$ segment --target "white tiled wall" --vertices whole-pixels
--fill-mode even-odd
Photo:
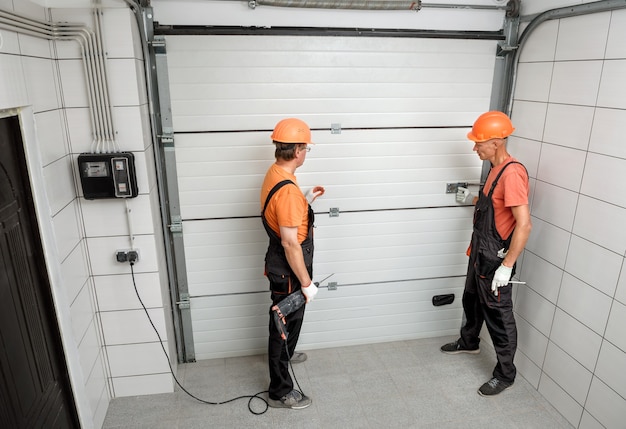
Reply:
[[[523,48],[512,114],[517,130],[510,142],[510,151],[527,164],[535,185],[531,206],[534,228],[525,253],[520,276],[528,284],[519,288],[515,304],[520,339],[517,360],[519,371],[577,428],[621,428],[626,420],[626,233],[626,199],[623,184],[626,180],[626,147],[623,140],[626,124],[626,50],[624,44],[626,9],[545,22],[537,29]],[[534,1],[525,2],[528,14],[536,6]]]
[[[141,50],[134,15],[123,0],[109,0],[103,16],[110,96],[113,106],[114,125],[118,132],[116,140],[122,151],[132,151],[135,155],[140,195],[127,204],[122,200],[85,201],[77,181],[76,158],[81,152],[91,151],[92,136],[84,72],[77,43],[68,41],[53,42],[1,29],[0,53],[0,109],[20,109],[25,121],[32,124],[33,131],[25,136],[25,146],[34,151],[28,155],[30,168],[38,169],[32,180],[41,211],[49,216],[39,220],[43,232],[54,239],[43,242],[50,267],[53,291],[59,298],[56,304],[82,428],[101,427],[111,397],[173,391],[173,385],[166,356],[135,294],[129,266],[114,261],[115,250],[131,248],[129,232],[133,233],[135,247],[139,249],[141,259],[135,266],[137,288],[162,338],[169,356],[174,355],[172,342],[168,341],[169,305],[162,300],[168,297],[162,245],[154,162]],[[0,0],[0,9],[40,20],[65,21],[93,26],[91,10],[73,9],[48,10],[28,1]]]

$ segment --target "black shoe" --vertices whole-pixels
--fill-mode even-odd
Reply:
[[[274,400],[268,397],[268,404],[270,407],[277,408],[304,409],[311,405],[312,400],[306,396],[301,394],[298,390],[293,390],[279,400]]]
[[[443,345],[440,349],[443,353],[450,354],[468,353],[469,354],[480,354],[480,348],[472,349],[466,349],[461,347],[458,340],[457,341]]]
[[[479,388],[478,393],[482,396],[492,396],[496,395],[509,388],[514,384],[512,383],[508,383],[500,380],[495,377],[485,383]]]

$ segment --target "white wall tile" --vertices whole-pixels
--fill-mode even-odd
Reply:
[[[624,77],[626,74],[626,60],[605,60],[604,63],[598,96],[597,106],[604,107],[626,109],[626,81]]]
[[[102,312],[100,315],[102,322],[102,326],[105,343],[109,346],[113,345],[139,343],[158,341],[158,338],[143,309],[141,310],[134,310],[107,312]],[[166,339],[165,330],[163,309],[147,309],[152,321],[157,329],[161,338]]]
[[[121,345],[107,347],[107,353],[112,377],[121,377],[151,374],[169,372],[168,358],[164,353],[160,343],[158,342]],[[167,351],[167,343],[164,344]],[[150,355],[150,359],[145,358]]]
[[[515,127],[515,136],[540,141],[542,138],[544,130],[544,125],[546,118],[546,114],[547,104],[538,102],[530,102],[518,100],[514,102],[511,116],[511,120]]]
[[[56,242],[58,253],[63,261],[77,246],[81,240],[80,225],[75,201],[73,201],[58,212],[52,220],[57,240]]]
[[[561,19],[558,34],[558,38],[555,57],[557,61],[570,60],[577,60],[600,59],[604,57],[611,14],[610,12],[605,12],[573,17],[565,19]]]
[[[136,21],[130,8],[114,8],[110,9],[104,9],[102,17],[103,42],[108,58],[142,58],[140,45],[135,41],[134,32],[137,26]],[[133,44],[128,42],[133,40]]]
[[[565,270],[572,275],[601,291],[609,296],[613,296],[616,288],[623,259],[621,256],[586,240],[576,236],[572,236],[568,253]]]
[[[620,396],[613,390],[597,378],[594,377],[586,404],[586,410],[606,428],[622,428],[626,419],[626,399]]]
[[[131,272],[128,263],[120,263],[116,261],[115,254],[118,249],[131,249],[129,236],[117,236],[115,237],[96,237],[87,239],[93,275],[127,274]],[[135,238],[135,244],[134,249],[139,250],[139,260],[134,266],[135,273],[154,272],[158,271],[156,251],[154,236],[148,235],[137,235]]]
[[[113,106],[137,106],[146,103],[147,100],[145,92],[145,88],[138,79],[143,75],[142,63],[134,59],[125,59],[109,58],[107,61],[107,71],[109,78],[109,89],[110,99]]]
[[[581,188],[581,193],[594,198],[602,200],[621,207],[626,208],[626,193],[622,184],[626,182],[626,159],[620,159],[603,155],[590,153],[587,158]]]
[[[539,391],[557,410],[562,415],[575,427],[577,427],[583,410],[583,407],[579,404],[553,380],[544,373],[542,376],[539,387]]]
[[[65,156],[67,152],[67,148],[62,127],[62,117],[60,110],[51,110],[53,111],[42,112],[35,115],[35,123],[37,135],[39,136],[40,142],[39,148],[40,148],[42,163],[44,166]]]
[[[607,46],[605,56],[605,58],[626,58],[626,46],[623,42],[626,38],[626,10],[622,9],[612,11],[612,13],[609,30]]]
[[[81,290],[74,302],[71,302],[70,311],[72,322],[72,326],[74,337],[77,343],[80,343],[85,333],[89,327],[93,322],[94,316],[94,309],[92,305],[91,288],[89,281]]]
[[[626,146],[622,142],[623,135],[626,134],[626,110],[598,108],[596,108],[589,147],[590,152],[595,152],[606,155],[622,158],[626,158]]]
[[[103,371],[101,357],[100,355],[98,360],[86,383],[86,389],[89,403],[94,414],[94,428],[102,427],[102,423],[105,417],[100,415],[108,408],[109,399],[110,400],[107,387],[107,381]]]
[[[517,316],[516,321],[518,333],[518,349],[524,353],[528,359],[541,368],[543,366],[548,343],[548,338],[542,334],[527,321],[523,318]]]
[[[518,285],[515,306],[515,312],[525,319],[537,330],[547,337],[550,335],[550,331],[554,317],[555,309],[555,305],[524,285]]]
[[[592,373],[586,369],[565,352],[553,343],[549,342],[545,362],[543,368],[544,372],[556,383],[581,405],[584,404],[592,377]]]
[[[53,68],[53,61],[51,60],[29,57],[22,57],[22,61],[24,66],[23,72],[27,88],[28,97],[35,113],[45,111],[57,109],[59,105],[55,75]]]
[[[97,322],[95,316],[88,327],[79,344],[79,348],[81,368],[82,368],[88,379],[90,374],[95,372],[97,376],[102,377],[102,359],[101,354],[103,349],[100,343],[99,335],[96,324]],[[100,368],[95,368],[96,363],[100,364]]]
[[[520,278],[527,282],[527,285],[539,294],[551,302],[555,304],[557,300],[563,274],[563,269],[559,268],[527,250],[524,254],[524,262],[521,271]]]
[[[619,301],[626,306],[626,258],[623,262],[620,277],[615,295],[615,299]]]
[[[82,200],[81,205],[85,219],[85,228],[87,236],[91,237],[104,236],[128,235],[131,227],[133,234],[151,234],[154,230],[154,222],[153,224],[150,203],[150,199],[148,195],[139,195],[138,197],[130,199],[114,199]],[[127,203],[130,212],[127,216]]]
[[[542,102],[547,102],[549,98],[550,88],[550,84],[552,77],[553,63],[544,62],[539,63],[520,63],[518,67],[518,75],[515,86],[514,98],[517,100],[535,101]]]
[[[575,212],[578,199],[578,194],[572,191],[543,182],[537,181],[535,187],[534,199],[532,199],[531,212],[533,216],[558,227],[570,231],[573,225]]]
[[[599,84],[599,77],[602,71],[603,61],[568,61],[554,63],[554,72],[552,78],[550,89],[549,101],[553,103],[558,103],[595,106],[597,97]]]
[[[540,367],[530,360],[523,352],[518,349],[515,355],[515,365],[519,374],[523,374],[524,379],[532,386],[536,389],[538,388],[542,372]]]
[[[578,192],[580,188],[586,155],[586,151],[577,150],[565,147],[543,143],[541,150],[541,155],[538,168],[537,179],[567,189]]]
[[[626,251],[626,230],[622,227],[626,222],[626,209],[621,208],[598,200],[581,195],[574,224],[573,233],[609,249],[619,254],[624,254]]]
[[[73,302],[79,292],[83,287],[89,278],[89,274],[87,265],[86,252],[84,241],[81,241],[81,243],[75,247],[67,258],[62,262],[61,267],[63,275],[65,292],[69,302]]]
[[[513,154],[516,159],[523,163],[527,170],[530,177],[535,178],[536,177],[540,158],[540,153],[542,144],[540,142],[516,137],[517,136],[510,136],[507,141],[507,149],[509,153]]]
[[[51,54],[51,42],[42,38],[32,36],[24,34],[18,34],[18,37],[20,49],[20,54],[23,55],[33,57],[38,57],[44,59],[50,59],[54,57]]]
[[[43,173],[45,180],[46,191],[48,198],[51,212],[54,215],[68,205],[75,197],[75,190],[70,157],[65,157],[48,165],[43,168]]]
[[[601,292],[570,275],[565,273],[562,284],[557,306],[597,333],[602,334],[605,329],[612,300],[611,298]]]
[[[116,275],[114,276],[98,276],[94,277],[95,287],[100,311],[108,311],[132,309],[138,309],[142,308],[133,285],[131,275]],[[135,275],[135,283],[142,302],[148,308],[161,307],[163,306],[158,273],[140,273]]]
[[[588,150],[589,142],[594,114],[595,109],[590,106],[583,106],[556,104],[548,104],[544,137],[544,141],[562,146],[570,147],[575,149]]]
[[[10,108],[28,104],[28,94],[25,80],[21,78],[14,78],[17,76],[22,77],[24,74],[20,57],[13,55],[0,54],[0,108]]]
[[[89,102],[87,84],[87,77],[84,70],[83,61],[78,59],[74,60],[59,60],[59,67],[63,88],[64,106],[70,108],[82,108],[90,106]]]
[[[619,349],[609,342],[605,341],[602,345],[596,370],[594,375],[604,382],[608,386],[617,392],[621,397],[626,398],[626,367],[626,352]]]
[[[624,327],[626,327],[626,304],[624,304],[614,301],[611,310],[605,334],[605,339],[626,352],[626,335],[624,335]]]
[[[0,53],[7,53],[19,55],[20,53],[20,49],[18,35],[16,32],[11,31],[3,29],[2,34],[2,42],[0,45]],[[6,10],[0,3],[0,9]],[[4,61],[4,57],[2,57]]]
[[[550,61],[554,60],[559,23],[559,20],[550,20],[544,22],[532,32],[523,46],[520,56],[520,62],[531,62]]]
[[[578,427],[578,429],[607,429],[602,425],[586,411],[584,411],[580,423]]]
[[[173,392],[173,381],[170,373],[169,372],[165,374],[157,374],[132,377],[118,377],[112,379],[115,397],[121,397],[143,395]]]
[[[90,110],[86,108],[74,108],[65,110],[69,132],[69,143],[71,150],[74,154],[94,151],[92,147],[94,139]]]
[[[122,106],[113,108],[113,113],[114,127],[117,133],[116,140],[122,151],[144,151],[146,147],[146,140],[145,136],[149,135],[150,131],[149,127],[147,113],[144,106]]]
[[[571,234],[569,232],[536,218],[532,217],[533,228],[531,234],[527,243],[526,248],[547,261],[560,268],[564,267],[566,259],[567,250]]]
[[[595,367],[602,342],[602,337],[566,313],[557,308],[555,315],[551,333],[549,339],[571,356],[588,370],[592,372]]]

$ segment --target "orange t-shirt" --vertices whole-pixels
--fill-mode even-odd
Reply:
[[[501,237],[506,240],[515,228],[516,222],[510,207],[514,207],[528,204],[529,190],[528,176],[524,167],[520,164],[512,164],[505,169],[494,190],[492,198],[496,228]],[[486,180],[483,190],[484,195],[488,195],[489,191],[494,180],[505,165],[513,161],[517,161],[514,157],[509,157],[501,164],[491,169]]]
[[[268,204],[265,214],[266,221],[272,230],[280,237],[280,231],[279,226],[288,227],[298,227],[298,240],[300,244],[306,239],[308,232],[308,202],[299,187],[295,176],[284,170],[275,163],[267,171],[261,190],[260,197],[261,209],[262,211],[267,197],[272,188],[278,183],[287,179],[291,180],[296,185],[287,184],[275,193]]]

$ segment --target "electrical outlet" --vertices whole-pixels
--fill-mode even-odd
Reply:
[[[130,262],[137,263],[139,260],[139,249],[118,249],[115,254],[116,261],[121,263]]]

